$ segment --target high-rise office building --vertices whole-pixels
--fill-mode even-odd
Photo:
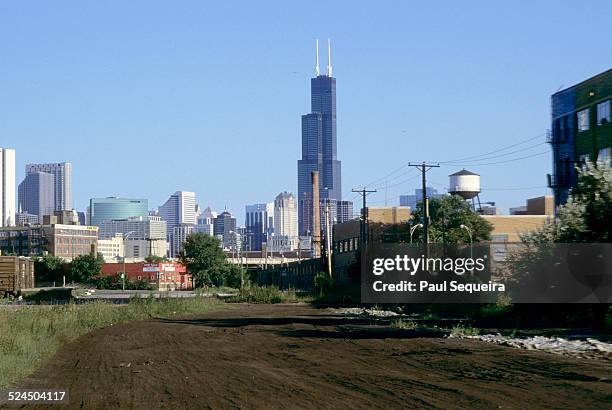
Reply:
[[[576,166],[580,167],[587,161],[604,164],[612,165],[612,68],[571,87],[557,92],[551,96],[552,108],[552,132],[548,139],[552,147],[553,154],[552,175],[548,175],[548,185],[553,190],[555,206],[563,204],[567,201],[572,188],[576,186],[577,178]]]
[[[214,232],[214,220],[217,216],[217,212],[213,211],[209,206],[203,210],[201,210],[197,218],[196,232],[201,233],[208,235],[213,236]]]
[[[90,199],[89,214],[89,224],[93,226],[100,226],[101,223],[106,221],[119,220],[135,217],[143,217],[148,216],[148,199],[136,199],[112,197],[107,198],[94,198]]]
[[[190,224],[180,224],[174,226],[169,236],[169,247],[170,257],[175,258],[179,257],[180,253],[183,249],[183,245],[187,239],[188,236],[196,232],[197,232],[196,225]]]
[[[15,177],[15,151],[11,149],[0,148],[0,227],[10,226],[14,226],[16,222],[16,210],[15,206],[16,202]]]
[[[320,185],[319,194],[321,199],[332,199],[338,201],[342,201],[341,172],[341,163],[337,158],[336,94],[336,80],[332,75],[331,48],[328,42],[328,64],[326,74],[321,74],[319,68],[318,45],[317,41],[317,52],[316,77],[311,79],[311,113],[302,116],[302,156],[298,163],[298,198],[300,210],[299,217],[299,234],[306,235],[311,231],[310,218],[306,217],[312,213],[312,192],[311,171],[319,171],[320,179]]]
[[[163,205],[159,207],[159,216],[167,222],[168,230],[170,233],[175,226],[187,224],[188,225],[197,225],[196,212],[196,196],[195,192],[183,191],[178,191],[173,194],[170,197]]]
[[[52,174],[41,172],[34,172],[26,175],[24,179],[18,186],[18,208],[20,213],[23,212],[37,216],[39,221],[42,221],[44,215],[53,215],[55,208],[55,192],[54,177]]]
[[[126,235],[129,233],[128,239],[141,240],[165,241],[167,237],[167,227],[166,222],[162,220],[159,216],[140,216],[119,220],[111,220],[100,223],[99,228],[99,235],[101,239],[110,239],[119,234]]]
[[[337,216],[336,223],[343,223],[353,219],[353,201],[337,201]]]
[[[297,203],[293,194],[285,192],[281,192],[275,199],[274,204],[274,232],[275,236],[286,236],[292,238],[298,238],[297,209]]]
[[[244,242],[246,250],[261,251],[263,243],[267,242],[267,237],[271,227],[268,225],[271,221],[268,215],[268,204],[263,203],[261,204],[246,205],[245,210],[245,235]]]
[[[236,219],[232,217],[232,214],[226,210],[220,214],[214,219],[213,234],[218,238],[222,240],[224,249],[230,249],[235,250],[237,243],[237,237],[238,235],[236,225]]]
[[[54,210],[69,210],[73,209],[72,202],[72,164],[69,162],[65,162],[61,163],[33,164],[26,164],[26,175],[37,172],[45,172],[54,176],[55,202]]]

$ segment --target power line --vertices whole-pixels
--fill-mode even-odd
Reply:
[[[367,225],[368,221],[368,212],[366,204],[366,197],[371,193],[378,192],[375,190],[367,190],[364,186],[361,190],[357,189],[353,189],[352,192],[360,194],[362,197],[363,202],[362,209],[362,219],[360,225],[361,230],[360,235],[360,248],[367,243],[368,237],[368,230]]]
[[[450,160],[442,162],[440,163],[456,162],[460,161],[476,159],[500,152],[505,151],[508,149],[521,145],[534,140],[540,138],[544,136],[544,134],[539,134],[539,135],[529,138],[507,146],[482,154],[476,155],[471,156],[458,159]]]
[[[367,186],[371,186],[381,181],[385,181],[386,179],[387,178],[399,171],[405,168],[406,166],[404,163],[403,165],[396,169],[395,169],[386,175],[373,181],[368,184],[367,185]]]
[[[540,142],[540,143],[528,146],[517,150],[502,154],[487,157],[479,158],[478,159],[479,161],[483,161],[498,158],[503,157],[517,153],[529,150],[533,148],[541,146],[547,144],[544,142]],[[459,160],[455,161],[449,161],[441,162],[441,164],[448,164],[456,162],[460,162],[462,160]]]
[[[383,185],[374,186],[374,188],[378,189],[383,188],[387,188],[385,189],[396,187],[404,184],[404,183],[414,179],[418,177],[418,174],[416,174],[412,176],[403,180],[397,182],[393,184],[389,185],[381,184]]]
[[[517,158],[513,158],[508,160],[494,162],[486,163],[481,163],[459,164],[444,164],[444,166],[451,166],[456,167],[461,166],[465,167],[466,166],[481,166],[494,165],[517,161],[520,160],[526,159],[550,153],[550,152],[551,151],[548,150],[530,155]]]

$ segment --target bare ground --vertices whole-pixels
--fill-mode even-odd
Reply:
[[[552,354],[508,348],[471,340],[411,337],[406,333],[368,326],[368,322],[334,315],[331,311],[303,305],[248,305],[244,304],[193,318],[170,320],[155,320],[110,327],[85,336],[64,347],[50,363],[23,383],[22,388],[69,389],[71,408],[378,408],[610,408],[612,404],[612,370],[610,362],[560,357]]]

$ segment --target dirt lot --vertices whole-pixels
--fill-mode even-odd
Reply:
[[[485,408],[609,408],[612,404],[612,367],[608,361],[570,359],[547,353],[526,351],[461,339],[415,338],[374,328],[355,329],[346,327],[368,323],[333,315],[330,311],[302,305],[232,305],[227,309],[195,318],[176,320],[158,320],[112,327],[87,335],[68,345],[45,367],[24,383],[23,388],[69,388],[71,408],[357,408],[472,407]]]

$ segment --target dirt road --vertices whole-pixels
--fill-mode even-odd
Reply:
[[[67,346],[45,367],[24,383],[24,388],[68,388],[71,408],[367,408],[461,407],[496,408],[609,408],[612,402],[612,371],[610,363],[566,358],[547,353],[525,351],[467,340],[431,338],[399,338],[399,334],[382,331],[351,331],[348,327],[360,322],[335,315],[328,310],[301,305],[232,305],[226,310],[215,312],[196,318],[176,320],[156,320],[107,328],[85,336]]]

